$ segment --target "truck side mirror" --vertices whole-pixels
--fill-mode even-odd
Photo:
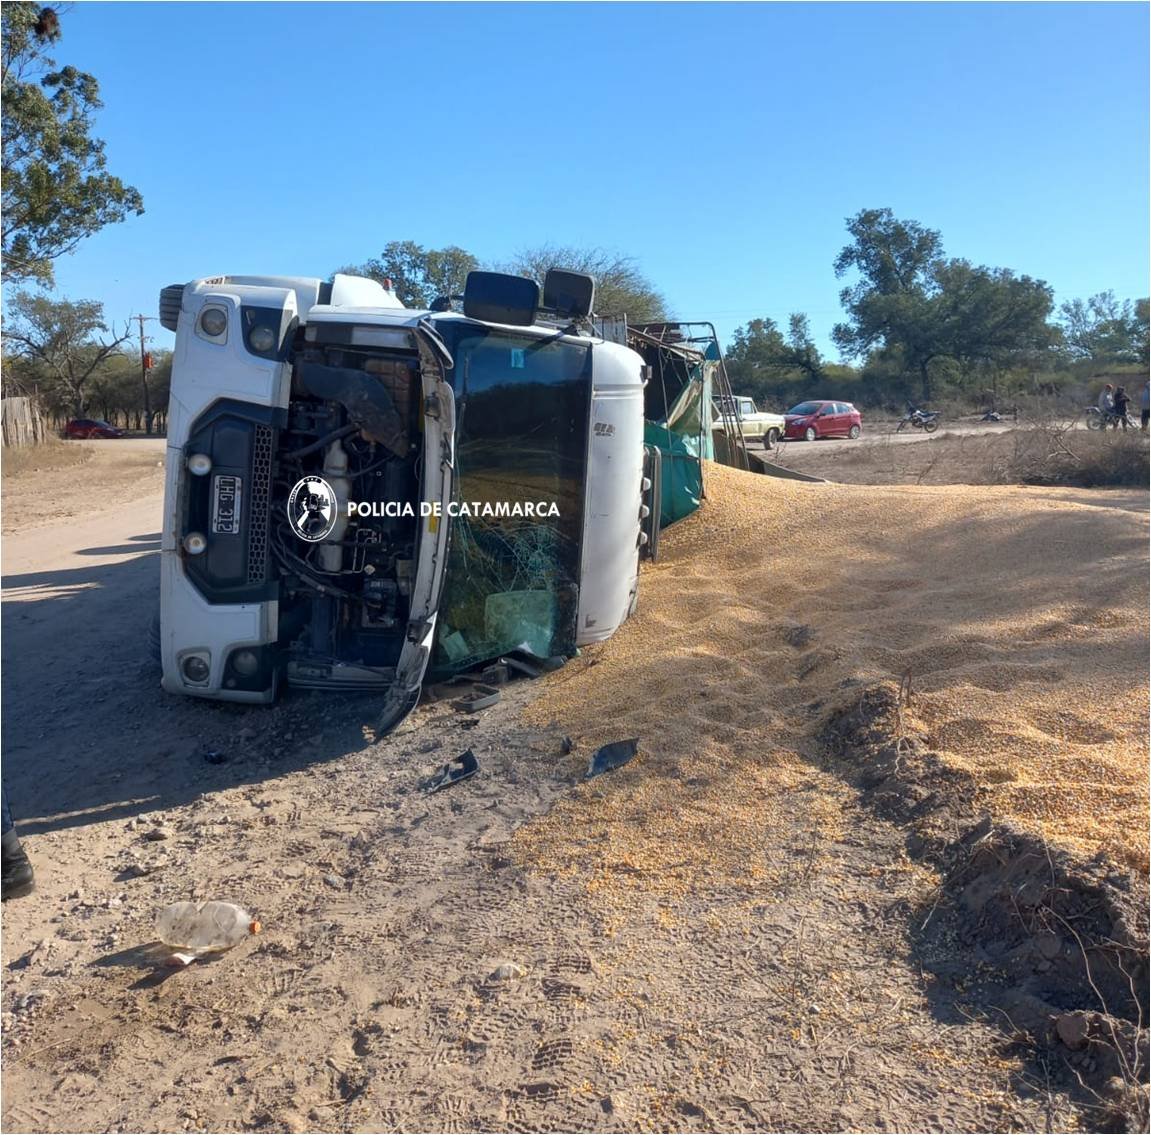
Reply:
[[[592,314],[596,280],[589,275],[551,267],[545,275],[542,308],[563,317],[582,318]]]
[[[466,316],[480,321],[529,327],[533,322],[539,303],[539,287],[533,280],[501,273],[481,271],[470,271],[467,276],[464,293],[463,310]]]

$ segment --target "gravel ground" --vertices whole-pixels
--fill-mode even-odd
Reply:
[[[35,895],[4,908],[5,1130],[972,1130],[1094,1129],[1094,1099],[1059,1082],[968,993],[963,975],[926,964],[912,918],[938,893],[938,873],[908,853],[906,829],[878,815],[818,740],[826,716],[865,681],[912,671],[919,722],[952,761],[986,771],[987,806],[1011,811],[1037,830],[1130,862],[1139,859],[1133,833],[1145,819],[1145,517],[1083,499],[1050,500],[1014,490],[862,489],[793,485],[713,469],[705,511],[666,533],[663,559],[644,571],[640,612],[615,640],[583,655],[545,683],[507,688],[503,703],[472,720],[434,703],[381,743],[364,735],[377,707],[355,698],[290,697],[276,707],[246,710],[166,697],[140,656],[153,604],[158,500],[145,483],[84,522],[38,528],[7,540],[4,616],[5,774],[40,882]],[[151,920],[163,903],[196,895],[241,901],[266,929],[218,961],[157,970]],[[430,798],[417,785],[436,765],[470,746],[481,759],[482,775]],[[583,784],[583,768],[597,743],[638,735],[641,754],[631,766]],[[1130,587],[1132,619],[1100,619],[1097,596]]]

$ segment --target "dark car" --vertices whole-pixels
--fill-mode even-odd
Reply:
[[[75,419],[68,422],[65,427],[63,436],[68,439],[117,438],[123,437],[124,431],[103,420]]]
[[[813,400],[798,404],[785,414],[786,425],[784,436],[788,439],[804,439],[810,441],[823,437],[838,437],[859,438],[861,430],[861,413],[851,404],[837,401]]]

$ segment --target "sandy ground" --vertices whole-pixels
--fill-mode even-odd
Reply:
[[[716,473],[706,512],[667,533],[663,560],[644,572],[641,612],[622,634],[541,685],[514,687],[476,721],[431,704],[398,735],[369,744],[372,699],[293,696],[275,708],[245,710],[172,698],[159,692],[142,643],[154,607],[159,499],[149,470],[93,513],[88,483],[74,521],[28,529],[4,541],[4,774],[39,877],[37,893],[4,908],[4,1129],[11,1130],[994,1130],[1092,1127],[1086,1103],[1069,1097],[919,953],[909,923],[938,881],[905,853],[905,832],[871,814],[813,740],[819,721],[860,680],[912,670],[922,725],[952,758],[986,770],[989,801],[1060,837],[1137,861],[1133,830],[1145,820],[1146,521],[1096,494],[1031,490],[833,489]],[[151,921],[163,903],[192,896],[239,900],[264,922],[266,931],[213,963],[157,972]],[[481,758],[482,775],[435,797],[418,792],[420,778],[468,746]],[[581,785],[593,744],[639,735],[642,755],[631,767]],[[1100,612],[1098,596],[1121,587],[1130,611]],[[511,981],[491,977],[502,962],[523,967]]]
[[[933,434],[909,430],[894,434],[890,422],[868,426],[860,439],[820,439],[814,442],[788,441],[762,456],[777,466],[841,483],[886,485],[1013,484],[1018,482],[1099,486],[1109,482],[1099,474],[1114,469],[1117,460],[1129,470],[1119,484],[1146,485],[1146,437],[1137,433],[1092,433],[1081,423],[1067,423],[1053,430],[1045,426],[961,422],[946,425]],[[1125,457],[1114,454],[1115,444],[1142,446],[1142,464],[1135,460],[1136,453],[1124,448]],[[1146,494],[1139,491],[1131,495],[1145,508]]]
[[[19,451],[13,465],[18,465],[19,473],[11,473],[6,462],[3,486],[3,529],[4,535],[37,527],[84,521],[87,517],[117,510],[122,505],[162,493],[165,441],[161,438],[127,438],[123,439],[57,442],[49,446],[41,467],[29,459],[36,449]],[[144,505],[139,515],[146,515]]]

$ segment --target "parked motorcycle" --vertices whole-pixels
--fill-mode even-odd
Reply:
[[[907,413],[899,422],[896,428],[896,433],[900,432],[907,426],[922,430],[926,433],[933,433],[938,427],[939,412],[919,409],[915,409]]]

